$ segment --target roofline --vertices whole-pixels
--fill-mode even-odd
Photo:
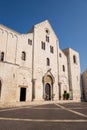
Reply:
[[[82,73],[83,76],[86,72],[87,74],[87,67]]]
[[[19,35],[20,35],[20,33],[15,31],[15,30],[12,29],[2,24],[0,24],[0,26],[13,32]]]

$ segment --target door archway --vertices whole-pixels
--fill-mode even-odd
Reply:
[[[51,100],[51,90],[52,92],[50,84],[48,83],[46,83],[45,88],[45,100]]]
[[[43,96],[44,100],[53,100],[53,85],[54,81],[52,76],[47,74],[43,77],[43,85],[44,89],[43,87],[44,92],[43,90]]]

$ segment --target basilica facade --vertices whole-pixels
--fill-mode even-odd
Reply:
[[[80,81],[80,68],[79,53],[74,50],[70,48],[65,49],[61,50],[59,46],[59,40],[54,31],[48,20],[46,20],[42,22],[33,26],[28,33],[24,34],[21,34],[3,25],[0,25],[0,102],[18,102],[45,101],[49,101],[47,100],[54,101],[52,100],[58,101],[67,100],[80,101],[81,96]]]

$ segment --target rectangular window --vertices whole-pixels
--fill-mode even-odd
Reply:
[[[31,45],[32,45],[32,40],[28,39],[28,44]]]
[[[59,57],[62,57],[62,55],[63,54],[59,53]]]
[[[77,64],[77,59],[76,55],[73,55],[73,63],[76,64]]]

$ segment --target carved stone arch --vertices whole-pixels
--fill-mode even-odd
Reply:
[[[11,33],[8,34],[13,38],[13,34]]]
[[[49,75],[45,75],[44,78],[44,83],[48,83],[52,85],[53,84],[53,80],[51,76]]]
[[[17,39],[18,39],[18,36],[16,35],[13,36]]]
[[[8,31],[6,30],[3,31],[8,35]]]
[[[8,31],[6,29],[5,31],[4,29],[3,34],[6,38],[7,40],[8,35]]]
[[[43,82],[47,82],[47,80],[51,80],[52,84],[55,82],[55,79],[52,73],[51,74],[51,70],[52,69],[48,70],[45,74],[43,78]]]

